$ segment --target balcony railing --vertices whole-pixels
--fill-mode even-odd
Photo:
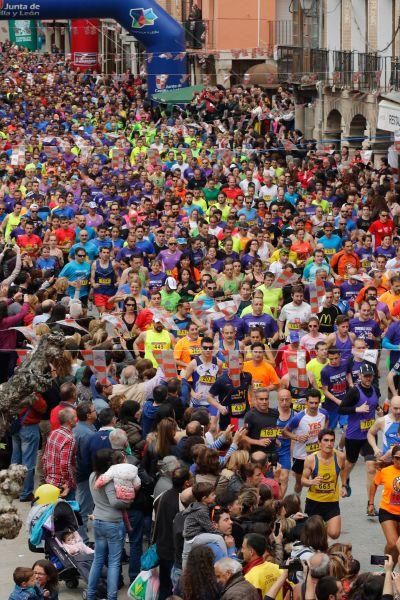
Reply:
[[[329,51],[325,50],[304,48],[289,46],[279,46],[277,50],[278,74],[278,78],[280,82],[288,82],[297,83],[305,85],[314,83],[319,80],[326,80],[329,72]]]
[[[354,53],[347,51],[333,51],[333,66],[332,79],[334,84],[340,86],[349,87],[352,82],[352,75],[354,71]]]
[[[277,49],[278,78],[280,83],[291,82],[305,86],[313,84],[317,81],[321,81],[328,85],[334,85],[342,88],[355,89],[364,92],[400,90],[400,59],[380,56],[375,53],[364,53],[349,51],[332,51],[297,47],[286,45],[280,45]]]

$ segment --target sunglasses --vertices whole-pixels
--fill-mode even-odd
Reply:
[[[79,254],[76,256],[84,258],[87,256],[84,254]]]
[[[127,307],[132,307],[136,306],[132,303],[128,303],[124,305]]]
[[[213,346],[203,346],[203,348],[202,346],[203,350],[213,350]]]

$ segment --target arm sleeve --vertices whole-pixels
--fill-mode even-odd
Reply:
[[[94,487],[97,489],[104,486],[110,482],[111,482],[113,478],[111,473],[107,472],[98,477],[95,482]]]
[[[291,432],[296,429],[299,425],[302,417],[304,416],[304,412],[302,410],[301,412],[294,416],[289,422],[286,426],[287,430]]]
[[[221,465],[224,465],[228,459],[232,454],[232,453],[238,449],[237,445],[232,443],[228,449],[225,455],[226,456],[221,456],[219,457],[219,461]]]
[[[29,305],[28,303],[24,303],[20,311],[15,315],[5,317],[1,320],[4,329],[12,327],[17,325],[21,322],[28,312],[29,310]]]
[[[5,279],[4,279],[2,283],[8,285],[12,283],[15,280],[21,269],[22,260],[20,251],[18,252],[16,256],[16,261],[15,266],[11,274]]]
[[[360,398],[358,388],[354,387],[349,390],[339,406],[339,414],[349,415],[350,414],[354,414],[356,411],[356,405]]]
[[[385,336],[382,341],[382,348],[392,350],[398,350],[399,348],[399,344],[393,344],[393,343],[389,341],[388,337]]]
[[[114,484],[110,482],[104,487],[109,502],[111,507],[117,509],[124,509],[129,508],[130,504],[130,503],[125,502],[116,498],[116,494]]]

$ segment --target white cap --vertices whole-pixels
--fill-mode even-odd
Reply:
[[[177,288],[177,283],[175,279],[176,278],[169,276],[171,277],[167,277],[165,284],[169,286],[168,287],[173,290],[176,290]]]

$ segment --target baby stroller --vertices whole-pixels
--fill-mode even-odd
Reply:
[[[67,588],[71,589],[79,587],[79,579],[82,578],[87,584],[88,570],[75,557],[68,554],[61,544],[61,536],[67,531],[76,531],[81,523],[78,503],[59,500],[53,504],[37,505],[32,508],[27,519],[27,526],[29,534],[28,546],[31,551],[44,553],[46,558],[52,562],[57,569],[59,579],[65,582]],[[99,584],[98,591],[98,597],[104,599],[107,595],[106,581],[102,579]],[[82,595],[86,599],[86,591]]]

